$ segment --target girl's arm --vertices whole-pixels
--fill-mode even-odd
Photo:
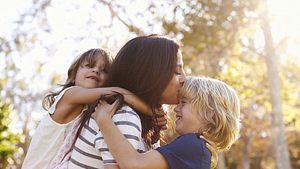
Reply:
[[[53,120],[59,123],[64,124],[69,122],[76,118],[82,111],[84,107],[84,105],[95,102],[100,96],[105,95],[110,95],[115,94],[114,89],[116,88],[92,88],[90,89],[77,86],[67,89],[61,98],[57,103],[55,106],[55,112],[51,116]]]
[[[85,88],[77,86],[67,90],[64,94],[61,99],[58,103],[56,107],[55,114],[52,115],[52,118],[57,122],[62,123],[66,123],[72,120],[78,116],[81,112],[83,105],[95,102],[99,98],[104,95],[113,95],[117,93],[119,93],[123,95],[126,103],[138,111],[148,115],[152,115],[153,114],[151,110],[147,104],[145,103],[135,95],[129,91],[125,89],[118,87],[112,87],[94,88],[88,89],[90,88]],[[161,128],[164,128],[166,121],[166,120],[161,122],[161,124],[157,124],[163,127]]]
[[[167,129],[167,120],[166,113],[163,111],[156,110],[155,114],[154,112],[153,113],[149,106],[134,94],[131,92],[125,89],[121,88],[117,89],[119,90],[118,92],[124,96],[124,99],[127,104],[134,109],[140,112],[149,116],[153,116],[153,123],[157,126],[164,130]],[[155,118],[154,116],[155,115]]]
[[[66,91],[64,98],[69,104],[81,104],[79,105],[92,103],[104,95],[113,95],[117,93],[123,94],[125,102],[130,106],[143,113],[148,115],[152,115],[152,113],[150,110],[149,106],[131,92],[125,89],[118,87],[113,87],[93,88],[91,89],[79,87],[75,87]]]
[[[151,150],[145,153],[138,153],[120,132],[114,124],[111,119],[112,115],[116,112],[116,105],[118,101],[110,105],[103,101],[100,101],[95,111],[95,118],[98,125],[101,131],[108,146],[110,151],[122,169],[152,169],[154,168],[167,169],[168,167],[167,161],[164,158],[159,152],[155,150]]]
[[[76,104],[81,105],[92,103],[94,102],[102,96],[105,95],[111,95],[115,94],[118,90],[120,88],[116,87],[112,87],[94,88],[85,88],[77,86],[68,90],[63,97],[66,103],[72,104]]]

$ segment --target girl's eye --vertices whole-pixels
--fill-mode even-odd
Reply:
[[[83,66],[90,68],[93,68],[95,66],[89,63],[87,63]]]
[[[90,67],[92,66],[88,63],[83,65],[86,67]]]

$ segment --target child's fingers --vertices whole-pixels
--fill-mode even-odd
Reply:
[[[111,110],[109,112],[111,116],[113,116],[117,110],[118,106],[120,103],[120,99],[116,99],[113,103],[113,104],[110,105]]]
[[[104,106],[104,101],[103,100],[99,100],[97,105],[95,109],[97,111],[103,104]]]
[[[95,119],[99,119],[104,118],[107,116],[105,112],[107,112],[107,105],[108,105],[105,101],[101,100],[99,100],[97,105],[95,109],[95,113],[92,114],[92,115]]]

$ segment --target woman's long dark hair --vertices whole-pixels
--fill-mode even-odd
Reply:
[[[124,88],[132,92],[149,105],[153,111],[158,108],[161,108],[161,95],[174,75],[177,62],[177,54],[180,46],[174,41],[162,36],[156,35],[150,35],[148,36],[143,36],[137,37],[127,42],[119,51],[115,58],[108,74],[108,77],[104,85],[105,87],[114,86]],[[137,112],[141,119],[142,127],[142,136],[148,145],[150,146],[159,140],[160,129],[156,128],[152,122],[152,118],[139,112]],[[88,113],[85,113],[83,119],[81,129],[94,111],[92,106]]]
[[[148,104],[152,110],[159,108],[161,105],[160,100],[163,92],[172,78],[174,74],[177,62],[177,54],[179,47],[179,45],[173,41],[164,37],[156,35],[151,35],[149,36],[143,36],[135,38],[126,43],[118,53],[113,63],[107,80],[105,84],[107,86],[116,86],[124,88],[132,92]],[[159,138],[159,131],[154,126],[150,117],[138,112],[142,123],[142,136],[145,140],[147,144],[154,144]]]

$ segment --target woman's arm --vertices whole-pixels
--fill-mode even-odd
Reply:
[[[164,158],[159,152],[155,150],[151,150],[145,153],[138,153],[120,132],[114,124],[111,119],[112,115],[115,114],[117,101],[111,105],[110,105],[103,101],[100,102],[95,110],[95,119],[101,131],[108,146],[110,151],[122,169],[152,169],[154,168],[167,169],[168,167],[167,161]]]

